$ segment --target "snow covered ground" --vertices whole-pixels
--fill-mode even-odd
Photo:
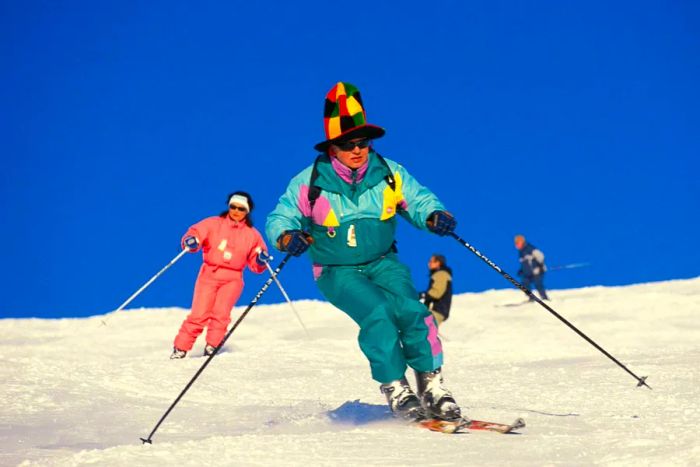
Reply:
[[[204,343],[200,338],[192,356],[182,361],[168,361],[172,340],[187,309],[135,309],[109,315],[108,326],[100,326],[101,317],[56,320],[0,319],[0,380],[0,465],[538,465],[700,465],[700,446],[696,425],[700,418],[700,278],[613,288],[597,287],[552,292],[552,306],[637,374],[646,375],[653,390],[636,387],[636,381],[537,304],[502,306],[522,301],[522,295],[513,289],[455,296],[451,319],[443,326],[446,383],[471,418],[508,422],[521,415],[529,423],[520,436],[478,432],[459,435],[432,433],[389,419],[384,401],[355,342],[355,324],[326,302],[296,301],[296,307],[310,331],[308,339],[287,304],[256,306],[156,433],[151,446],[140,443],[205,359],[200,357]],[[247,301],[256,292],[250,284],[243,297]],[[235,318],[245,308],[236,307]]]

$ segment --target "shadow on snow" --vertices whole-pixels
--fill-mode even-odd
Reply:
[[[364,403],[356,400],[354,401],[347,401],[337,408],[327,412],[327,416],[335,423],[354,425],[363,425],[376,422],[390,420],[395,420],[389,409],[386,405],[380,405]]]

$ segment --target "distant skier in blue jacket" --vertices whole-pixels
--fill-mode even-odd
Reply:
[[[522,279],[521,284],[529,290],[532,284],[534,284],[542,300],[549,300],[544,287],[543,279],[546,268],[544,261],[544,253],[531,244],[527,242],[523,235],[516,235],[514,239],[515,247],[519,250],[520,262],[520,267],[518,274]]]

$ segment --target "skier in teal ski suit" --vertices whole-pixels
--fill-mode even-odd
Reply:
[[[314,146],[322,153],[315,162],[293,178],[266,222],[266,234],[280,250],[297,256],[308,250],[312,258],[314,278],[322,294],[357,323],[360,329],[358,339],[361,350],[369,361],[373,379],[378,381],[392,411],[398,416],[409,418],[432,416],[447,419],[461,418],[460,410],[450,392],[444,386],[441,372],[443,353],[433,316],[420,301],[407,267],[399,261],[394,244],[398,214],[420,229],[447,236],[457,223],[433,193],[421,185],[400,165],[382,157],[371,148],[371,141],[383,135],[384,129],[366,123],[360,93],[352,84],[339,82],[326,95],[324,118],[327,140]],[[418,394],[414,393],[405,377],[407,366],[415,370]]]

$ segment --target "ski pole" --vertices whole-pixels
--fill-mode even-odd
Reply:
[[[450,235],[456,239],[460,243],[495,270],[516,287],[528,295],[530,299],[536,301],[548,311],[588,342],[619,366],[632,376],[638,381],[637,387],[644,386],[653,389],[645,382],[647,376],[639,377],[604,349],[562,316],[536,296],[532,291],[525,287],[517,281],[474,247],[453,232]]]
[[[304,330],[307,337],[310,337],[309,333],[300,316],[282,285],[277,277],[277,274],[273,270],[269,263],[270,262],[265,262],[266,266],[272,277],[275,282],[296,316],[301,326]]]
[[[590,266],[590,263],[589,263],[583,262],[585,263],[576,263],[561,265],[559,265],[551,267],[547,267],[547,271],[553,271],[578,268]]]
[[[157,273],[115,310],[115,312],[121,311],[124,308],[144,290],[174,264],[186,253],[190,250],[184,249],[176,256],[165,266]],[[109,316],[101,321],[102,325],[106,325],[109,318]]]
[[[231,328],[226,334],[221,342],[208,357],[206,360],[162,416],[148,436],[147,438],[139,438],[144,443],[152,444],[152,437],[175,406],[189,389],[219,351],[231,335],[267,290],[273,281],[272,277],[266,281],[258,292],[241,315]],[[291,257],[291,254],[287,254],[280,263],[275,270],[275,274],[279,273],[280,271]]]

